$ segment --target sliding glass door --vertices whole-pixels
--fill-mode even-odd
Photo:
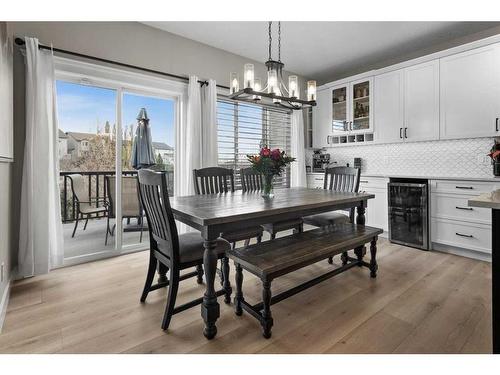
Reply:
[[[167,173],[170,195],[174,194],[175,129],[178,119],[179,97],[153,86],[139,85],[124,80],[116,81],[60,72],[56,83],[58,108],[60,189],[61,193],[61,215],[64,231],[65,264],[69,265],[149,248],[149,242],[147,225],[137,192],[137,170],[146,165]],[[138,150],[150,149],[149,162],[139,165],[133,161],[134,147]],[[144,131],[148,131],[151,135],[147,140],[143,138]]]

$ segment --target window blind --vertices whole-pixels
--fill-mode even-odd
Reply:
[[[288,110],[244,102],[238,102],[219,98],[217,108],[218,142],[219,166],[235,170],[235,184],[237,189],[241,188],[241,182],[239,172],[240,168],[250,167],[246,154],[258,154],[261,146],[266,145],[271,148],[278,148],[290,154],[291,132],[291,114]],[[290,171],[288,167],[282,175],[275,178],[275,187],[290,187]]]

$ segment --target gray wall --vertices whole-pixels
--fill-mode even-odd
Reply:
[[[63,49],[179,75],[195,74],[204,79],[213,78],[220,84],[229,86],[229,72],[236,71],[243,75],[243,64],[252,61],[243,57],[138,23],[130,22],[9,22],[8,26],[13,35],[17,37],[29,36],[38,38],[41,43]],[[24,148],[25,126],[24,90],[25,86],[24,75],[24,60],[19,48],[14,48],[14,153],[15,161],[12,171],[12,210],[11,217],[12,229],[11,234],[12,252],[11,263],[14,268],[17,263],[17,248],[18,240],[20,189]],[[266,69],[263,63],[254,61],[257,76],[266,77]],[[305,79],[299,76],[300,83],[305,87]]]

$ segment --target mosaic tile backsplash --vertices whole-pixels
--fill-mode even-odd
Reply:
[[[422,142],[370,145],[347,146],[334,148],[328,148],[326,152],[331,154],[331,160],[341,165],[348,163],[352,166],[354,157],[362,157],[362,174],[372,174],[435,177],[460,177],[483,178],[493,177],[492,168],[488,157],[486,156],[494,142],[492,138],[478,138],[474,139],[448,140]],[[312,157],[312,150],[306,150],[306,165],[311,165]]]

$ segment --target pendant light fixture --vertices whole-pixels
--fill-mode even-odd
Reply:
[[[316,81],[307,81],[306,100],[300,99],[300,89],[297,75],[290,75],[288,78],[288,88],[283,81],[283,71],[284,65],[281,61],[281,22],[278,22],[278,61],[272,59],[272,22],[268,22],[269,43],[268,47],[269,51],[269,57],[265,64],[267,68],[267,83],[265,87],[261,87],[261,80],[255,77],[254,65],[249,63],[244,65],[243,80],[243,89],[240,88],[238,73],[234,72],[230,73],[230,98],[235,100],[255,102],[260,100],[264,97],[272,99],[273,103],[279,106],[294,110],[298,110],[316,105]]]

